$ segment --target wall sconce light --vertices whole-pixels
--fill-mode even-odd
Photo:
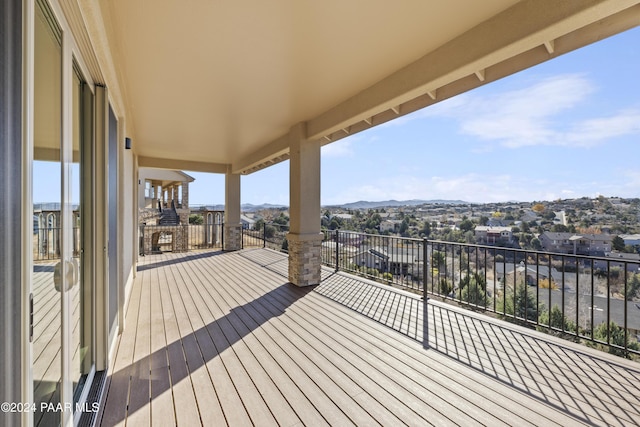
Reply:
[[[131,149],[131,139],[128,137],[126,137],[125,140],[125,149]]]

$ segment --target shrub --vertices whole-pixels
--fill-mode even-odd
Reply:
[[[201,225],[204,223],[204,219],[202,215],[198,214],[190,214],[188,220],[189,224],[196,225]]]

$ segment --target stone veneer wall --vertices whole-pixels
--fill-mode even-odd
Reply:
[[[224,251],[231,251],[238,250],[242,249],[242,224],[232,225],[224,224]]]
[[[176,209],[181,225],[188,225],[189,223],[189,219],[190,211],[189,209],[179,208],[180,209]]]
[[[144,247],[144,253],[148,254],[152,253],[153,246],[158,244],[158,238],[160,232],[170,232],[173,234],[172,241],[172,252],[188,252],[188,227],[179,225],[181,226],[159,226],[141,227],[144,231],[144,239],[143,243]]]
[[[289,281],[298,286],[307,286],[320,284],[321,279],[321,262],[322,234],[309,239],[301,239],[297,236],[290,234],[287,237],[288,242],[289,262]]]

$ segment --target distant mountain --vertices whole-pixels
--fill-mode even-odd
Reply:
[[[242,204],[241,206],[241,210],[246,212],[250,212],[255,211],[266,209],[277,209],[288,208],[288,206],[282,205],[278,205],[266,203],[260,205],[246,204]]]
[[[397,201],[398,200],[378,201],[361,201],[338,205],[331,205],[334,206],[349,209],[366,209],[388,207],[417,206],[425,204],[447,204],[451,205],[464,204],[468,204],[468,202],[457,200],[443,200],[439,199],[435,200],[417,200],[413,200]]]
[[[440,199],[434,200],[415,200],[396,201],[398,200],[379,201],[361,201],[337,205],[327,205],[322,207],[338,207],[346,209],[365,209],[389,207],[416,206],[427,204],[442,204],[453,205],[466,204],[470,203],[460,200],[444,200]],[[257,205],[246,203],[241,205],[242,212],[253,212],[266,209],[286,209],[289,207],[285,205],[270,204],[268,203]],[[206,209],[224,211],[224,204],[217,204],[215,205],[206,205]],[[193,208],[197,210],[199,208],[195,207]]]
[[[241,204],[241,212],[252,212],[265,209],[277,209],[288,208],[288,206],[282,205],[277,205],[265,203],[265,204],[258,205],[248,204]],[[216,204],[214,205],[196,205],[192,207],[192,210],[202,209],[224,211],[224,204]]]

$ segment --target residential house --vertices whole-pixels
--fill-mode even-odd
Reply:
[[[601,260],[601,259],[594,261],[594,267],[600,269],[607,270],[612,267],[617,267],[633,273],[640,273],[640,254],[636,253],[609,252],[604,255],[609,261]]]
[[[522,261],[518,266],[511,263],[495,262],[495,275],[496,279],[501,280],[506,283],[514,284],[514,280],[513,276],[516,275],[516,282],[525,276],[527,285],[537,285],[542,280],[550,280],[551,286],[562,286],[563,280],[563,275],[554,267],[542,264],[538,265],[532,264],[526,264]]]
[[[169,208],[173,205],[177,208],[189,209],[189,184],[196,179],[181,171],[141,167],[138,171],[139,176],[138,205],[139,209],[152,208],[150,209]]]
[[[381,222],[379,226],[379,230],[381,233],[384,232],[392,232],[397,231],[397,230],[402,222],[403,221],[393,220],[387,220],[389,219],[381,221]]]
[[[372,247],[361,247],[359,251],[352,256],[352,262],[361,267],[377,269],[380,272],[389,272],[395,275],[406,275],[408,274],[417,275],[421,274],[423,255],[419,247],[403,247],[401,248],[389,246],[385,247],[378,246]]]
[[[512,228],[505,226],[475,226],[475,239],[478,244],[493,245],[510,245],[514,243]]]
[[[640,247],[640,234],[625,234],[620,236],[623,240],[625,245],[629,245],[635,247]]]
[[[562,211],[554,212],[555,216],[553,220],[554,225],[562,225],[567,226],[567,223],[566,214],[564,210],[560,210]]]
[[[256,221],[248,216],[243,214],[240,217],[242,228],[246,230],[254,228]]]
[[[572,233],[560,232],[552,232],[546,231],[539,236],[540,243],[544,251],[550,252],[579,255],[602,256],[606,253],[611,251],[611,247],[613,236],[609,234],[588,234],[580,235]]]

